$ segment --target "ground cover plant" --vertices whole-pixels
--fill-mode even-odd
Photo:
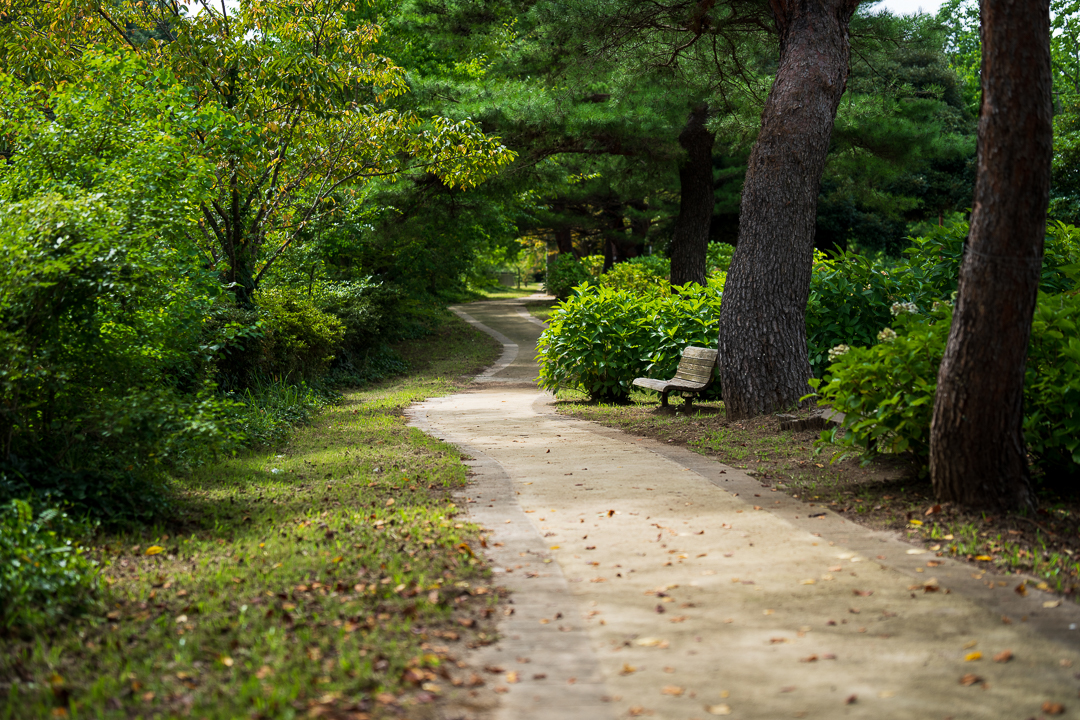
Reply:
[[[775,415],[734,422],[725,417],[722,401],[697,403],[689,415],[674,408],[661,412],[653,394],[635,391],[627,404],[608,404],[591,401],[581,392],[560,391],[556,405],[558,412],[686,448],[746,471],[761,482],[763,499],[771,492],[785,492],[805,502],[809,508],[829,508],[860,524],[901,534],[911,542],[922,544],[939,556],[967,559],[978,573],[1017,575],[1007,581],[1016,586],[1036,585],[1077,599],[1080,588],[1080,498],[1042,485],[1039,510],[1034,515],[989,514],[935,502],[930,481],[918,473],[919,466],[910,453],[877,455],[868,464],[843,446],[818,443],[822,435],[818,430],[781,431]]]
[[[99,564],[100,592],[90,613],[69,623],[13,629],[0,637],[0,717],[335,717],[430,716],[431,707],[458,685],[465,703],[484,680],[455,666],[466,646],[493,641],[491,617],[500,596],[472,551],[482,541],[475,526],[459,520],[450,493],[465,482],[465,469],[455,448],[407,427],[401,411],[411,402],[461,387],[461,378],[497,357],[498,345],[453,319],[433,337],[397,347],[413,369],[407,376],[349,394],[279,445],[198,469],[172,482],[176,516],[155,527],[97,535],[85,557]]]

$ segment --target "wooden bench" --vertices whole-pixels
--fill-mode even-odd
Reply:
[[[692,405],[692,398],[708,389],[713,384],[718,358],[718,350],[691,346],[686,348],[681,357],[675,377],[670,380],[659,380],[647,378],[638,378],[633,381],[633,385],[641,387],[661,393],[661,407],[668,407],[668,394],[673,391],[682,392],[684,399],[684,408],[689,409]]]

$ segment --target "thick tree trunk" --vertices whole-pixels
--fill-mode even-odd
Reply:
[[[568,228],[555,229],[555,238],[557,247],[560,254],[566,254],[564,253],[574,254],[572,231]]]
[[[764,109],[760,134],[750,156],[742,197],[739,235],[721,306],[719,340],[722,385],[728,418],[744,418],[792,407],[809,391],[807,382],[811,375],[806,341],[805,318],[812,264],[817,196],[838,105],[844,91],[849,68],[849,22],[860,0],[769,0],[780,37],[780,65]]]
[[[982,0],[982,104],[979,126],[978,170],[971,226],[965,256],[961,266],[957,302],[945,355],[940,368],[931,431],[930,469],[935,492],[940,500],[1001,509],[1031,507],[1034,503],[1022,430],[1022,401],[1027,349],[1040,276],[1048,200],[1052,151],[1051,71],[1049,45],[1049,0]]]
[[[693,281],[704,286],[706,282],[706,256],[711,220],[715,204],[712,157],[715,135],[707,130],[708,105],[699,105],[690,113],[686,125],[678,137],[679,144],[688,154],[680,169],[680,208],[670,249],[671,263],[671,283],[678,286]]]

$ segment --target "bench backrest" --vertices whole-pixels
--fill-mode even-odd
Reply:
[[[716,364],[718,353],[717,349],[704,348],[691,346],[684,350],[674,379],[697,383],[708,383],[712,380],[713,369]]]

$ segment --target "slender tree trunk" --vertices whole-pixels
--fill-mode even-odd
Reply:
[[[809,390],[807,382],[811,375],[806,341],[805,310],[809,293],[819,186],[837,110],[848,76],[850,54],[848,24],[860,0],[769,0],[780,38],[780,66],[764,109],[760,134],[750,156],[742,197],[739,235],[721,306],[719,344],[725,404],[729,418],[745,418],[795,406]]]
[[[979,125],[978,171],[970,232],[960,274],[956,308],[944,359],[940,368],[931,431],[930,467],[935,493],[940,500],[1003,509],[1034,506],[1022,429],[1022,406],[1026,356],[1039,281],[1046,224],[1052,152],[1051,71],[1049,45],[1049,0],[982,0],[982,100]]]
[[[703,104],[694,108],[678,138],[680,146],[686,151],[687,156],[679,171],[680,181],[680,211],[676,222],[670,250],[671,262],[671,283],[678,286],[692,281],[704,286],[706,282],[706,256],[711,220],[715,204],[712,157],[715,135],[707,129],[708,106]]]

